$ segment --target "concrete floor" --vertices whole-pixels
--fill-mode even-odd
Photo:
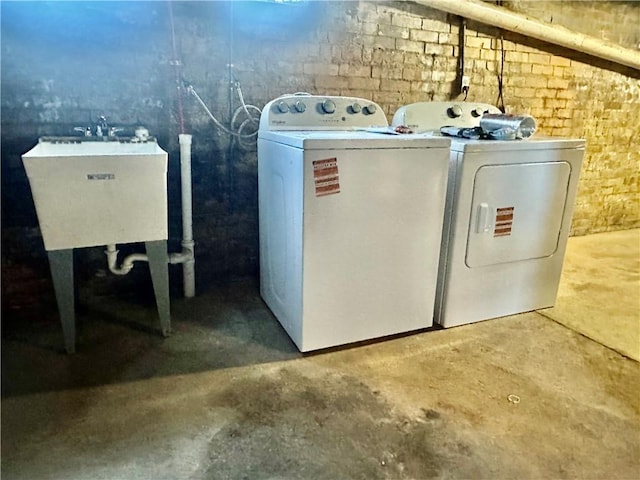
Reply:
[[[636,229],[571,238],[568,245],[568,254],[565,259],[556,305],[552,308],[539,312],[576,331],[633,359],[640,361],[640,229]],[[597,312],[597,316],[590,313]]]
[[[174,299],[172,309],[175,334],[166,340],[159,336],[151,296],[120,280],[117,288],[100,278],[80,292],[78,353],[71,356],[61,353],[61,334],[49,301],[43,298],[41,312],[32,309],[3,321],[2,366],[2,480],[187,479],[552,479],[559,478],[640,479],[640,364],[550,319],[547,311],[527,313],[447,330],[428,331],[374,343],[302,357],[260,299],[254,281],[208,289],[192,300]],[[585,319],[637,312],[637,298],[618,297],[613,290],[604,311],[587,302],[581,317]],[[580,240],[596,251],[608,237],[605,233]],[[587,300],[598,286],[593,282],[580,290]],[[633,242],[621,253],[640,255]],[[601,270],[620,264],[613,254]]]

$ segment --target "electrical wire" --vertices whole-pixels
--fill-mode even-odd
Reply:
[[[185,134],[185,124],[182,97],[182,93],[179,80],[181,75],[180,73],[182,64],[178,58],[177,53],[173,8],[173,4],[170,0],[167,5],[170,23],[172,46],[172,59],[171,63],[174,67],[174,72],[177,90],[178,120],[181,134]]]
[[[255,106],[246,104],[239,80],[235,76],[233,70],[233,45],[234,7],[233,2],[229,2],[229,9],[228,63],[227,63],[229,82],[228,113],[231,119],[229,128],[222,124],[213,114],[191,84],[185,81],[184,82],[187,92],[193,96],[218,128],[232,137],[229,143],[229,151],[227,157],[228,161],[232,156],[232,150],[235,142],[244,151],[255,149],[258,132],[259,122],[261,114],[261,109]],[[233,104],[232,93],[234,90],[238,97],[241,105],[232,114]],[[228,183],[233,184],[232,172],[233,170],[231,163],[228,169],[230,177]],[[246,118],[237,126],[238,119],[243,113]],[[250,133],[245,133],[248,129]]]
[[[234,36],[235,24],[234,3],[232,0],[228,5],[229,10],[228,33],[227,44],[228,42],[228,54],[227,58],[228,80],[227,98],[228,102],[228,118],[232,118],[231,126],[233,129],[233,104],[233,88],[235,77],[233,70],[234,49],[233,48],[235,43]],[[230,194],[229,194],[227,206],[229,215],[232,215],[235,210],[236,202],[235,203],[236,183],[235,179],[236,168],[234,161],[236,156],[234,150],[236,143],[235,138],[231,137],[230,141],[228,142],[226,154],[224,160],[226,167],[226,172],[227,186]]]
[[[459,37],[458,41],[459,45],[458,72],[458,76],[461,86],[464,78],[465,70],[465,53],[466,31],[466,20],[464,17],[460,17],[459,33]],[[468,96],[469,88],[468,86],[462,86],[462,90],[464,94],[464,101],[466,101]]]
[[[501,111],[503,114],[506,111],[504,103],[503,88],[504,71],[505,55],[503,35],[500,34],[501,55],[500,68],[498,76],[498,96],[496,101],[496,105]]]

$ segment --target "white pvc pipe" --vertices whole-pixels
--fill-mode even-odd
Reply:
[[[168,259],[169,263],[172,264],[179,264],[184,263],[192,256],[190,251],[182,251],[181,252],[171,253],[169,254]]]
[[[182,252],[168,254],[168,263],[173,264],[183,263],[183,289],[185,297],[190,298],[195,296],[195,268],[194,245],[192,226],[192,189],[191,166],[191,148],[192,136],[187,134],[179,134],[181,174],[182,216],[183,235],[182,242]],[[118,251],[115,244],[108,244],[105,253],[107,257],[109,270],[116,275],[125,275],[130,272],[135,261],[148,261],[148,256],[144,254],[131,254],[123,260],[121,267],[117,268],[117,259]]]
[[[469,0],[414,0],[414,2],[479,22],[497,27],[568,48],[636,69],[640,71],[640,53],[613,43],[590,36],[574,32],[559,26],[550,26],[498,7]]]
[[[148,261],[148,258],[146,254],[141,254],[137,253],[128,255],[122,262],[121,267],[117,268],[117,256],[119,252],[116,248],[116,244],[107,244],[105,253],[107,256],[109,270],[116,275],[125,275],[129,273],[133,267],[135,261]]]
[[[179,134],[180,153],[181,175],[182,211],[183,237],[181,244],[183,249],[182,253],[183,257],[179,259],[175,255],[173,260],[179,260],[183,259],[183,289],[185,297],[190,298],[195,296],[195,267],[194,246],[192,224],[192,190],[191,167],[191,150],[192,136],[188,134]]]

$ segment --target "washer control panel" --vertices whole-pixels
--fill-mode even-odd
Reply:
[[[338,96],[321,96],[301,94],[294,94],[276,98],[267,104],[263,109],[260,121],[260,129],[273,130],[350,130],[364,128],[388,126],[388,121],[382,108],[374,102],[362,98]]]
[[[502,112],[496,107],[489,104],[469,102],[420,102],[401,107],[395,114],[392,121],[392,126],[404,125],[417,131],[431,131],[438,130],[444,126],[452,126],[464,128],[476,127],[480,125],[480,120],[485,113],[499,114]]]

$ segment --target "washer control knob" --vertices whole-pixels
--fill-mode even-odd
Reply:
[[[279,101],[276,106],[277,106],[278,111],[281,113],[287,113],[289,110],[289,108],[288,104],[284,101]]]
[[[486,111],[481,107],[477,107],[473,109],[471,113],[473,117],[481,117]]]
[[[364,113],[367,114],[373,114],[376,112],[377,108],[375,104],[370,104],[364,107]]]
[[[306,106],[305,103],[299,100],[295,102],[294,106],[296,111],[300,113],[304,112],[306,110]]]
[[[450,107],[449,107],[447,111],[447,114],[452,118],[457,118],[461,116],[463,112],[461,107],[458,105],[454,105]]]
[[[327,99],[322,102],[322,109],[324,113],[331,114],[335,112],[336,108],[335,102],[329,99]]]
[[[360,113],[362,109],[361,105],[358,103],[353,103],[351,107],[352,112],[355,113]]]

